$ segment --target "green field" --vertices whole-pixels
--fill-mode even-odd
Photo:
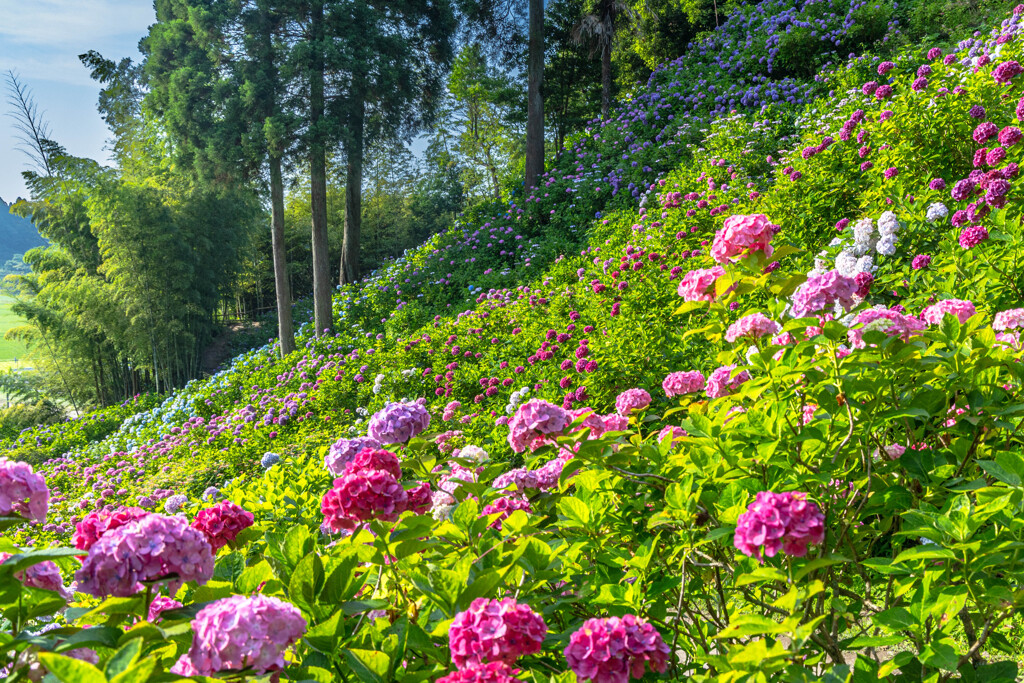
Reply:
[[[23,359],[27,352],[27,346],[20,342],[8,340],[3,338],[9,329],[23,325],[25,321],[14,313],[11,308],[14,301],[9,297],[0,294],[0,369],[24,367]]]

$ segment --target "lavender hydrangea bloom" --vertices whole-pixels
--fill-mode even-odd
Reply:
[[[166,512],[169,514],[177,514],[188,501],[187,496],[181,494],[177,494],[166,499],[164,507]]]
[[[0,516],[18,515],[37,522],[45,521],[49,504],[49,490],[42,475],[34,472],[32,466],[27,463],[0,458]]]
[[[375,439],[371,437],[359,437],[351,439],[340,439],[331,445],[329,452],[324,458],[325,467],[335,476],[341,476],[345,470],[345,466],[361,451],[365,448],[377,449],[382,445]]]
[[[177,581],[193,581],[204,583],[212,576],[214,560],[210,544],[201,532],[190,527],[185,519],[175,516],[149,514],[139,519],[105,533],[90,549],[88,555],[75,576],[80,591],[99,597],[129,597],[141,590],[141,582],[171,578]]]
[[[370,418],[368,430],[370,437],[382,445],[406,442],[426,429],[430,422],[430,415],[424,406],[419,403],[411,403],[397,402],[388,404]]]

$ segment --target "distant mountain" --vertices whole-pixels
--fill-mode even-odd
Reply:
[[[30,249],[48,244],[46,240],[40,236],[34,225],[29,220],[10,213],[10,206],[0,197],[0,264],[5,263],[16,254],[23,254]]]

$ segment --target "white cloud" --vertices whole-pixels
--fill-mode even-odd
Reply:
[[[0,15],[4,20],[0,24],[0,38],[19,44],[65,50],[72,46],[79,46],[85,43],[99,43],[128,34],[141,37],[155,19],[152,4],[149,0],[0,0]]]

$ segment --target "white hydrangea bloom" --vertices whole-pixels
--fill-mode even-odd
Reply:
[[[885,235],[881,238],[876,246],[877,253],[888,256],[892,256],[896,251],[896,242],[895,235],[889,234],[890,235]]]
[[[882,238],[893,235],[899,230],[899,223],[895,214],[891,211],[885,211],[880,217],[878,221],[878,230]]]
[[[948,208],[940,202],[935,202],[928,207],[926,215],[926,221],[933,223],[944,218],[948,215]]]
[[[858,259],[857,266],[857,273],[864,272],[872,274],[875,272],[876,267],[874,263],[873,258],[870,254],[867,254]]]
[[[857,269],[858,259],[850,249],[845,249],[836,256],[835,267],[836,271],[840,274],[847,277],[855,277],[860,271]]]

